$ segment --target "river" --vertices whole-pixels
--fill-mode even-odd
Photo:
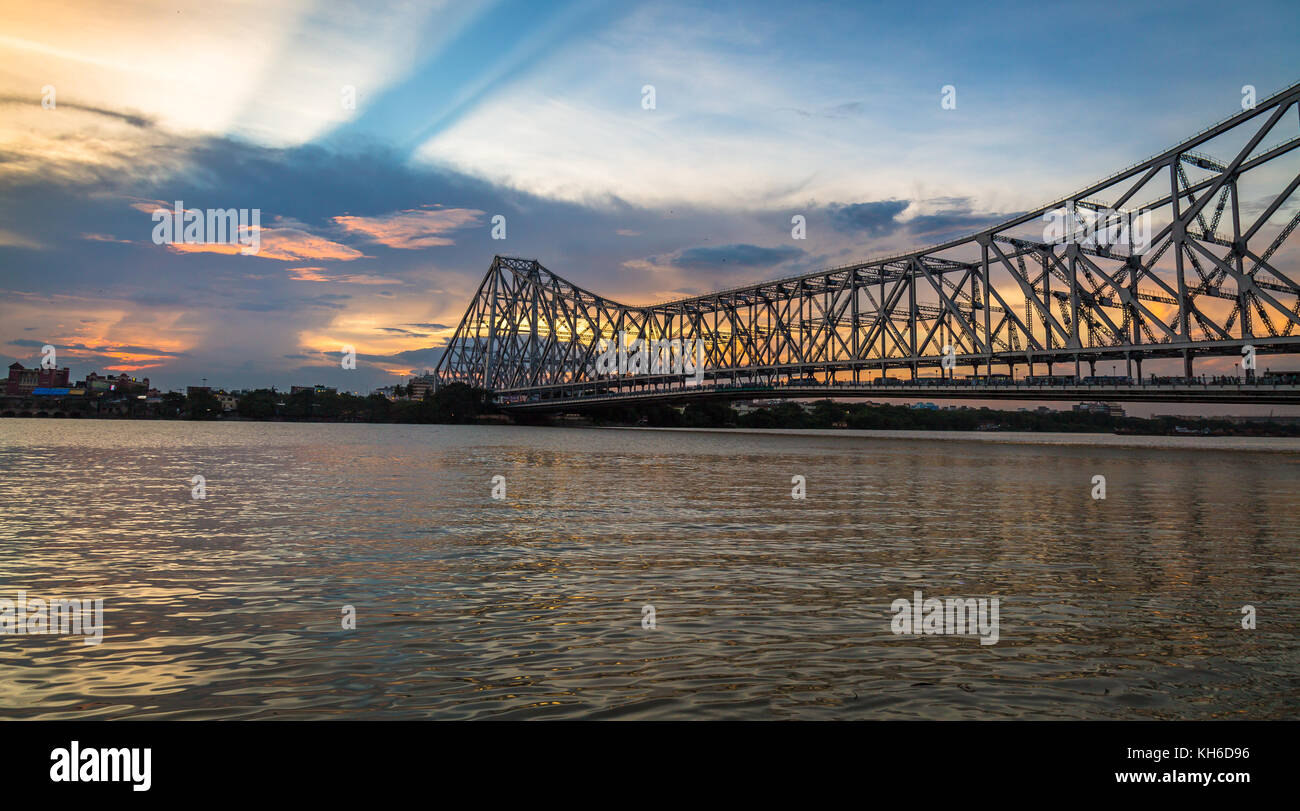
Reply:
[[[1078,718],[1144,719],[1295,718],[1300,704],[1300,441],[1291,439],[855,432],[728,432],[576,428],[0,419],[0,598],[102,598],[104,635],[98,645],[72,634],[0,635],[0,718],[364,718],[917,719]],[[919,591],[926,597],[999,600],[997,644],[969,634],[895,634],[893,604]],[[1244,606],[1253,606],[1255,628],[1243,628]]]

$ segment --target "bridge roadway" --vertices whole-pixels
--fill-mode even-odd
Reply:
[[[973,383],[961,380],[931,378],[918,380],[897,380],[887,384],[813,384],[805,382],[788,385],[709,383],[693,386],[676,386],[597,394],[572,394],[573,386],[530,388],[527,393],[501,392],[496,399],[503,409],[513,412],[552,412],[601,407],[660,403],[677,405],[693,401],[753,399],[833,399],[896,398],[935,400],[957,399],[1074,401],[1085,402],[1224,403],[1283,404],[1300,405],[1300,384],[1252,381],[1202,382],[1194,380],[1177,382],[1033,384],[1020,381],[1001,383]]]

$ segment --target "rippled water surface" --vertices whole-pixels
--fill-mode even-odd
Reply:
[[[103,597],[105,636],[97,647],[70,636],[0,636],[0,718],[1293,718],[1300,706],[1300,444],[1292,440],[1097,437],[718,433],[546,428],[0,419],[0,597]],[[1000,641],[986,647],[970,636],[894,636],[889,605],[918,589],[937,597],[999,597]],[[1241,606],[1256,606],[1258,628],[1241,629]],[[793,475],[807,477],[807,499],[791,499]],[[206,477],[207,499],[192,499],[190,478]],[[1107,499],[1090,498],[1096,473],[1107,479]],[[355,631],[340,627],[344,604],[358,612]],[[495,475],[506,477],[506,500],[490,498]],[[642,606],[655,606],[656,628],[642,628]]]

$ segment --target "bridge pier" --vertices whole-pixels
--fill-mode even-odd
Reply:
[[[1191,350],[1183,350],[1184,368],[1184,377],[1191,379],[1194,375],[1193,356]]]

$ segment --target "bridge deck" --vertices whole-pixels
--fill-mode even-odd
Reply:
[[[509,393],[503,393],[500,404],[506,410],[521,412],[546,412],[617,405],[637,405],[655,403],[679,404],[692,401],[783,398],[788,399],[858,399],[871,398],[1018,400],[1213,403],[1300,404],[1300,384],[1239,383],[1101,384],[1044,385],[1022,383],[973,385],[959,381],[918,383],[903,381],[892,385],[850,384],[781,386],[710,384],[667,389],[588,395],[524,395],[533,398],[509,403]]]

